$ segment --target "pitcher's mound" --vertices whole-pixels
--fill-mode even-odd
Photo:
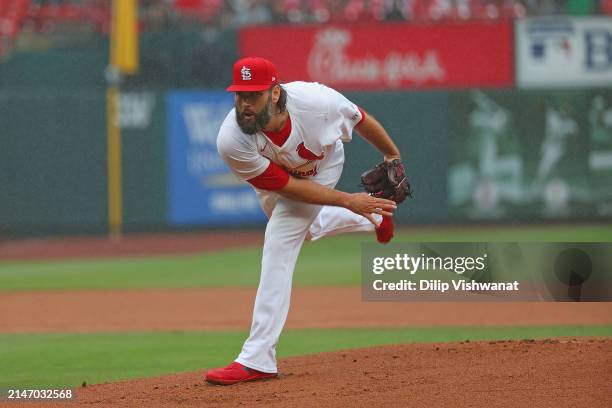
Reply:
[[[144,407],[178,406],[185,407],[232,407],[237,406],[300,407],[542,407],[560,408],[565,407],[612,407],[612,339],[579,338],[538,340],[467,342],[437,344],[416,344],[385,346],[283,359],[279,365],[281,375],[279,379],[223,387],[205,384],[203,377],[205,371],[91,386],[76,390],[76,406],[85,405]]]

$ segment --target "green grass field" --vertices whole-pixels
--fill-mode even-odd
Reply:
[[[254,286],[258,284],[261,253],[261,249],[256,247],[215,253],[178,257],[167,256],[114,259],[0,263],[0,291],[35,290],[97,289],[220,287],[225,286]],[[362,242],[373,242],[373,235],[351,234],[306,243],[299,258],[294,277],[294,286],[345,285],[360,285],[360,254]],[[444,229],[418,230],[412,234],[408,229],[397,235],[393,242],[573,242],[612,242],[612,226],[591,226],[575,226],[516,228]]]
[[[247,335],[244,331],[226,331],[222,332],[153,332],[131,333],[57,334],[0,334],[0,388],[33,387],[79,387],[84,381],[88,384],[202,369],[225,365],[235,357]],[[283,334],[278,349],[278,357],[285,357],[386,344],[444,342],[448,341],[541,338],[564,336],[612,336],[612,326],[550,326],[546,327],[515,327],[485,328],[477,327],[443,328],[355,329],[301,330],[288,330]]]
[[[237,352],[246,336],[244,331],[191,332],[12,334],[0,334],[0,387],[75,387],[84,382],[93,383],[199,369],[226,364]],[[182,288],[256,285],[259,277],[260,247],[180,257],[155,257],[0,263],[0,291],[112,289],[141,288]],[[612,336],[612,326],[556,326],[552,327],[454,328],[432,328],[291,330],[284,333],[279,346],[279,357],[394,343],[523,338],[538,338],[558,336]],[[404,230],[394,242],[479,242],[483,241],[512,242],[612,242],[612,226],[588,226],[507,228]],[[299,259],[294,281],[296,286],[360,285],[360,243],[373,241],[373,237],[366,235],[348,235],[306,244]]]

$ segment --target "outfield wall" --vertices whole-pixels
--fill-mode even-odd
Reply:
[[[612,88],[562,91],[518,90],[347,93],[348,97],[383,122],[402,150],[415,193],[415,198],[399,208],[398,219],[403,223],[440,223],[472,221],[526,221],[588,219],[610,219],[612,210]],[[215,155],[216,129],[232,103],[224,92],[186,91],[159,92],[134,91],[122,94],[123,169],[125,222],[126,230],[155,230],[171,228],[259,225],[265,221],[249,188],[237,182]],[[51,91],[31,93],[6,89],[0,92],[1,115],[8,119],[0,155],[3,170],[0,174],[0,223],[3,233],[106,231],[106,142],[103,91]],[[374,149],[356,135],[351,143],[345,145],[347,160],[339,188],[359,192],[359,174],[381,159]]]
[[[527,222],[557,220],[609,220],[612,215],[612,101],[612,18],[524,20],[512,26],[504,23],[421,26],[408,25],[315,27],[278,26],[249,28],[239,32],[217,33],[217,39],[191,31],[146,34],[141,40],[141,71],[126,81],[120,102],[123,151],[124,226],[129,231],[258,226],[266,222],[250,189],[234,179],[216,154],[216,130],[232,103],[231,96],[222,91],[237,54],[265,52],[264,42],[252,40],[276,34],[278,41],[298,41],[303,53],[294,59],[279,58],[288,79],[327,80],[384,124],[401,149],[416,195],[398,210],[397,219],[402,223]],[[0,112],[3,128],[0,156],[0,235],[107,231],[105,88],[102,74],[108,44],[100,39],[85,47],[17,55],[0,65]],[[359,191],[359,174],[381,159],[374,149],[358,137],[346,145],[347,161],[339,189]],[[483,54],[481,41],[485,32],[500,39],[494,48]],[[386,40],[365,55],[359,45],[381,36]],[[454,48],[441,40],[454,32]],[[548,67],[551,76],[542,76],[541,67]],[[194,88],[196,84],[206,85],[207,90]]]

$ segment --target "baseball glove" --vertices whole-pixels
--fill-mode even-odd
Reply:
[[[363,173],[361,176],[362,185],[367,192],[376,197],[384,198],[392,200],[399,204],[403,202],[408,197],[412,197],[412,190],[409,182],[405,174],[405,170],[402,162],[399,158],[389,162],[381,162],[375,167]]]

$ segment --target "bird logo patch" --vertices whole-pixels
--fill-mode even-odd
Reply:
[[[319,155],[317,155],[308,149],[304,146],[304,143],[300,143],[297,148],[296,150],[301,158],[308,160],[322,160],[324,157],[324,152]]]

